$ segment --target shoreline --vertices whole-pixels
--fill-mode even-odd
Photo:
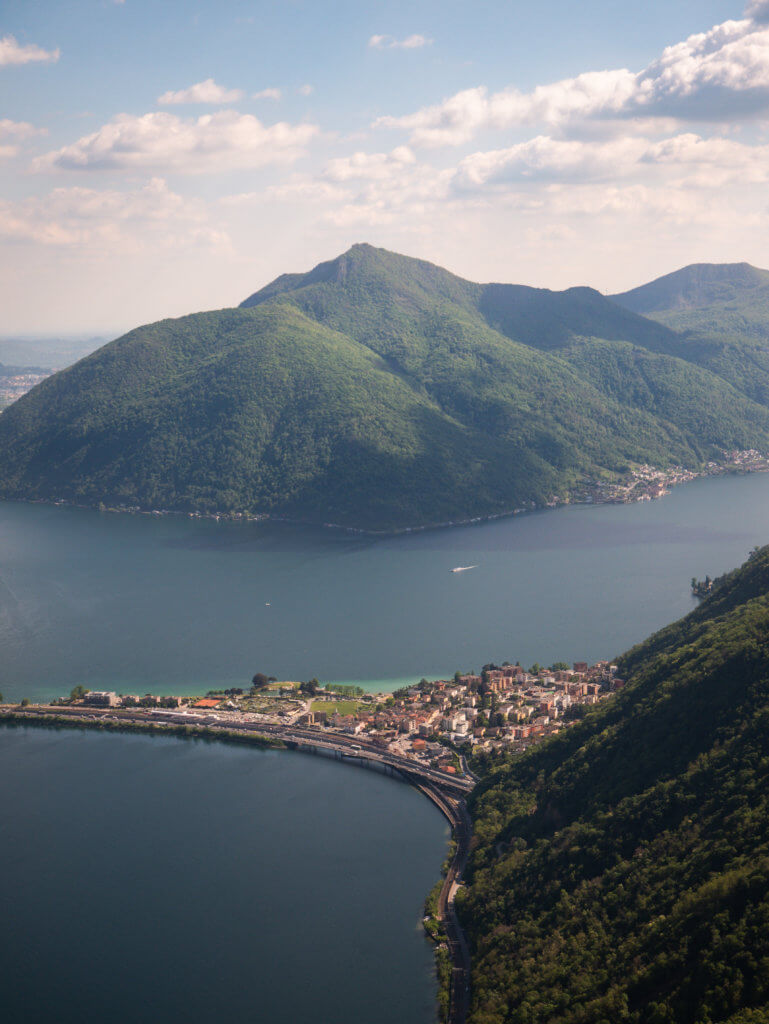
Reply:
[[[576,496],[557,496],[546,502],[454,520],[380,529],[259,513],[200,512],[171,509],[146,509],[139,506],[108,506],[102,501],[90,504],[62,499],[26,498],[0,496],[0,501],[74,509],[114,515],[133,515],[157,518],[174,517],[232,523],[274,523],[337,531],[371,537],[390,537],[476,525],[504,519],[541,513],[570,506],[598,506],[616,504],[634,504],[642,501],[657,500],[669,494],[670,489],[698,479],[722,476],[737,476],[769,472],[769,456],[752,453],[760,460],[760,464],[745,465],[739,462],[709,463],[699,470],[689,470],[678,466],[668,471],[646,466],[662,479],[656,493],[642,492],[636,495],[621,493],[645,478],[634,471],[629,475],[614,482],[594,486],[611,489],[606,494],[594,493],[582,497],[579,486],[575,488]],[[740,456],[750,453],[738,452],[733,455]]]

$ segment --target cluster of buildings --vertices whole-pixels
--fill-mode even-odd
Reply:
[[[459,769],[459,752],[521,750],[577,721],[584,708],[607,698],[625,686],[614,665],[601,660],[593,665],[576,661],[571,668],[562,665],[549,669],[526,670],[519,665],[488,666],[481,674],[456,674],[452,680],[423,681],[417,686],[388,695],[367,695],[349,715],[340,713],[331,699],[326,710],[322,709],[323,701],[298,702],[294,690],[286,691],[292,707],[268,715],[247,713],[238,696],[195,698],[163,696],[125,696],[103,691],[89,691],[82,699],[85,705],[110,708],[178,709],[186,705],[185,714],[224,712],[226,719],[235,716],[249,722],[290,720],[294,725],[360,737],[368,743],[428,762],[451,772]]]
[[[13,402],[29,391],[38,383],[50,375],[50,371],[27,369],[10,370],[0,365],[0,408]]]
[[[617,666],[601,661],[592,666],[578,661],[570,669],[527,671],[517,664],[491,668],[478,675],[456,675],[453,680],[426,681],[375,705],[366,702],[352,716],[315,711],[306,713],[300,720],[303,725],[324,727],[353,735],[365,735],[366,739],[405,753],[429,756],[435,743],[444,754],[447,744],[462,749],[466,745],[479,750],[522,749],[541,738],[558,731],[579,717],[581,706],[596,704],[623,687],[625,682],[617,676]]]

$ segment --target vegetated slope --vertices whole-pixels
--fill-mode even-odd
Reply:
[[[497,513],[566,495],[584,480],[624,472],[634,461],[695,466],[726,448],[769,447],[769,410],[744,390],[686,360],[686,341],[670,329],[623,309],[589,288],[562,292],[467,282],[434,265],[358,244],[347,253],[304,274],[284,275],[237,308],[200,314],[140,327],[41,384],[0,418],[0,495],[187,510],[258,512],[372,528],[402,527]]]
[[[575,726],[489,775],[473,796],[476,839],[470,884],[460,904],[473,949],[473,1024],[611,1022],[615,1024],[745,1024],[769,1019],[769,548],[763,548],[724,580],[694,612],[627,653],[619,662],[627,688]]]
[[[615,302],[632,311],[643,314],[683,334],[686,343],[682,351],[684,357],[728,380],[744,393],[765,404],[769,393],[769,272],[744,263],[732,264],[698,264],[689,266],[635,289],[611,297]]]

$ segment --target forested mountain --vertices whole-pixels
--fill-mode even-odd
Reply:
[[[758,1024],[769,1019],[769,548],[764,548],[726,577],[693,613],[628,652],[618,662],[627,687],[570,729],[493,772],[472,794],[476,837],[469,884],[459,907],[473,946],[473,1024],[701,1024]]]
[[[373,528],[400,527],[489,515],[566,496],[586,480],[609,480],[638,462],[696,467],[728,448],[769,448],[769,370],[747,370],[743,364],[705,365],[690,338],[633,312],[585,287],[559,292],[506,285],[475,285],[430,264],[362,244],[305,274],[283,275],[237,308],[203,313],[140,327],[44,382],[0,416],[0,496],[204,511],[244,511]]]
[[[744,263],[731,264],[694,264],[625,293],[612,296],[613,301],[634,312],[642,314],[678,332],[686,359],[714,372],[757,401],[766,404],[769,394],[769,272]]]

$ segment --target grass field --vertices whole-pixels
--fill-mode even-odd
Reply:
[[[343,715],[347,715],[354,714],[362,702],[354,700],[335,700],[331,701],[325,700],[316,700],[312,702],[311,709],[313,712],[318,711],[324,711],[332,715],[335,711]]]

